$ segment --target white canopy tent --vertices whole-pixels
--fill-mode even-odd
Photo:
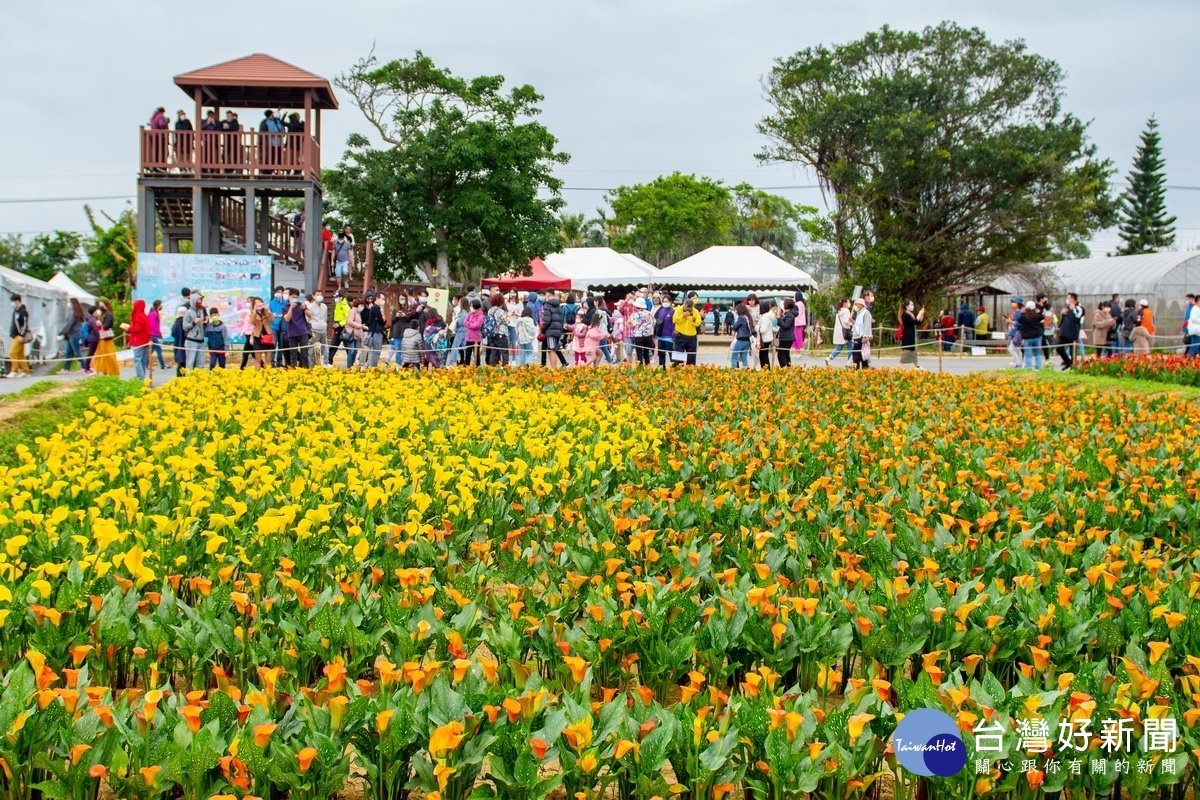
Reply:
[[[574,290],[585,290],[591,288],[646,285],[658,282],[658,270],[648,263],[630,254],[619,253],[608,247],[593,247],[589,248],[565,248],[562,252],[548,254],[543,260],[547,268],[556,275],[570,280]]]
[[[758,246],[714,246],[661,270],[655,280],[658,285],[697,289],[706,288],[736,288],[749,290],[779,288],[796,288],[815,287],[817,283],[810,274]]]
[[[98,298],[85,290],[74,281],[63,271],[58,271],[47,283],[52,286],[65,292],[69,298],[72,297],[84,304],[91,305],[97,304]]]
[[[61,355],[65,352],[65,345],[58,339],[58,335],[70,312],[68,295],[60,289],[23,273],[4,267],[0,267],[0,293],[4,294],[0,319],[6,354],[11,341],[9,334],[13,311],[8,299],[13,294],[20,294],[29,314],[29,327],[35,339],[26,345],[26,353],[34,363]]]

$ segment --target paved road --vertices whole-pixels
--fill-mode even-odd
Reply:
[[[942,360],[940,370],[948,374],[968,374],[1000,369],[1009,365],[1009,359],[1005,356],[969,356],[961,358],[954,354],[946,354]],[[61,382],[79,381],[83,376],[80,372],[50,374],[47,367],[34,368],[34,376],[10,379],[0,379],[0,395],[16,392],[39,380],[51,380]],[[724,344],[701,344],[698,356],[699,363],[708,365],[729,366],[729,350]],[[926,371],[939,372],[939,363],[935,353],[922,353],[921,365]],[[899,367],[897,356],[886,353],[881,357],[876,357],[871,364],[878,367]],[[154,370],[153,385],[160,385],[172,379],[175,374],[174,368],[169,366],[167,370]],[[792,357],[795,365],[806,367],[824,367],[823,358]],[[134,378],[134,372],[131,366],[123,365],[122,378]],[[836,367],[844,366],[844,360],[840,359]],[[343,363],[339,356],[338,363]]]

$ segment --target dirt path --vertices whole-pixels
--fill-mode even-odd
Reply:
[[[62,382],[55,386],[31,396],[17,398],[10,401],[0,402],[0,426],[5,424],[14,417],[50,399],[68,394],[78,388],[74,382]]]

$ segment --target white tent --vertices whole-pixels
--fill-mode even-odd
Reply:
[[[556,275],[570,280],[574,290],[619,286],[638,286],[656,282],[659,270],[633,255],[619,253],[607,247],[566,248],[560,253],[549,253],[543,260],[547,268]]]
[[[754,246],[714,246],[659,271],[656,282],[660,285],[690,288],[743,288],[749,290],[761,289],[814,287],[817,283],[810,274],[760,247]]]
[[[13,310],[8,300],[11,294],[20,294],[29,314],[29,326],[35,340],[26,346],[26,352],[35,363],[43,359],[57,357],[65,353],[65,346],[57,337],[70,312],[68,295],[58,288],[20,272],[0,266],[0,291],[3,302],[0,306],[3,310],[0,314],[0,333],[4,338],[4,351],[6,355],[11,341],[9,335]]]
[[[58,271],[48,282],[48,284],[65,292],[70,297],[72,297],[87,305],[94,305],[98,300],[98,298],[85,290],[74,281],[63,271]]]

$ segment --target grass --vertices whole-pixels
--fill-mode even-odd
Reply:
[[[0,396],[0,405],[7,405],[46,393],[53,390],[61,384],[59,382],[50,380],[40,380],[20,390],[6,395]]]
[[[1056,368],[1052,370],[1031,371],[1023,370],[1007,370],[1002,373],[1005,377],[1013,376],[1019,379],[1033,380],[1085,389],[1092,391],[1108,391],[1117,390],[1140,395],[1156,395],[1173,394],[1191,402],[1200,401],[1200,387],[1188,387],[1150,380],[1083,375],[1072,371],[1062,372]]]
[[[90,407],[93,396],[99,402],[117,403],[142,391],[143,384],[135,380],[124,380],[110,376],[98,376],[81,380],[68,392],[44,399],[0,421],[0,465],[13,466],[17,463],[16,448],[20,444],[33,448],[38,437],[48,436],[61,425],[81,416]],[[53,381],[39,381],[13,396],[37,396],[61,384]]]

